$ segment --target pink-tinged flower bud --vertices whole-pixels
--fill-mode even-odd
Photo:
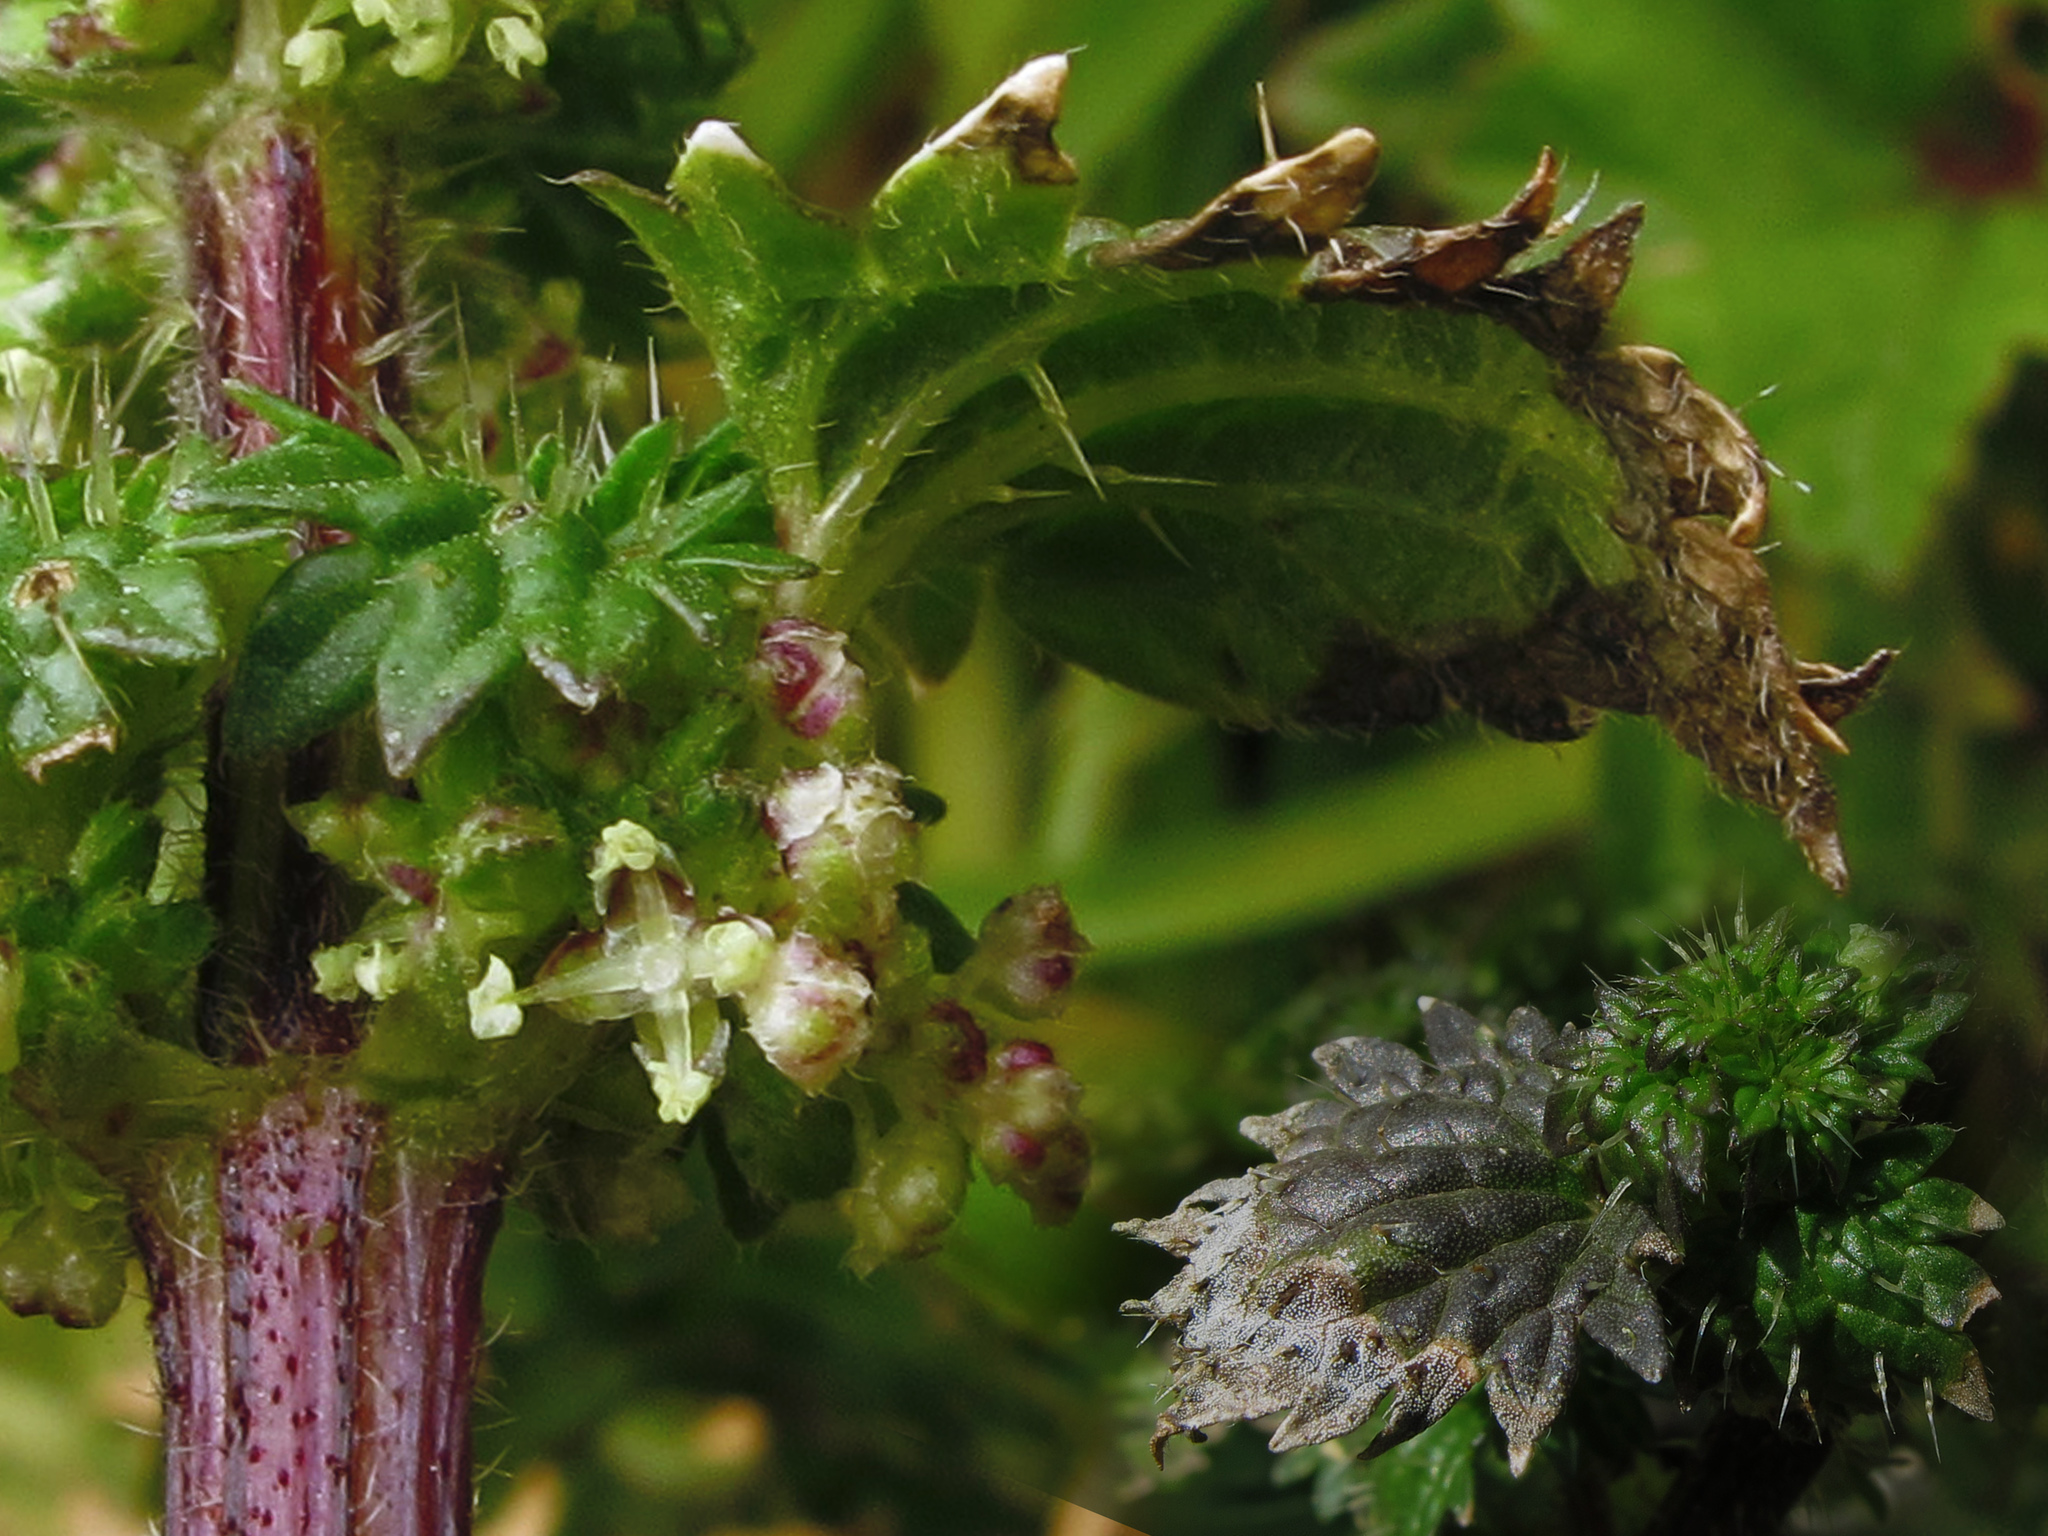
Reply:
[[[763,808],[766,827],[782,852],[784,864],[801,901],[818,926],[840,932],[868,932],[893,920],[896,886],[914,872],[913,819],[900,794],[901,774],[882,762],[872,761],[847,769],[831,764],[787,774]]]
[[[941,1075],[953,1084],[968,1085],[982,1080],[988,1065],[988,1049],[986,1036],[970,1011],[960,1004],[947,998],[932,1003],[927,1015],[937,1047]]]
[[[812,741],[829,732],[843,717],[866,714],[866,684],[863,670],[846,656],[847,636],[804,619],[784,618],[767,624],[760,639],[755,663],[779,715],[797,736]]]
[[[1034,1040],[1014,1040],[999,1046],[990,1056],[986,1081],[967,1096],[975,1153],[992,1182],[1008,1185],[1027,1202],[1038,1225],[1059,1224],[1070,1218],[1078,1207],[1088,1176],[1092,1149],[1078,1113],[1081,1085],[1057,1062],[1051,1047]]]
[[[855,1241],[847,1260],[856,1273],[865,1275],[889,1258],[918,1256],[935,1250],[941,1235],[952,1223],[965,1196],[968,1180],[967,1148],[960,1135],[947,1124],[912,1114],[899,1122],[868,1151],[860,1183],[839,1196],[840,1207],[852,1226]]]
[[[1056,1065],[1055,1054],[1050,1046],[1035,1040],[1024,1039],[1006,1042],[997,1051],[993,1064],[999,1081],[1009,1081],[1033,1068]]]
[[[1057,886],[1034,887],[999,904],[984,921],[963,983],[1015,1017],[1030,1019],[1056,1016],[1064,1007],[1082,956],[1092,948],[1076,929],[1071,910]]]
[[[811,935],[799,930],[778,947],[757,981],[741,995],[748,1030],[776,1069],[807,1093],[818,1093],[867,1046],[871,1030],[872,983],[853,961],[828,949]]]

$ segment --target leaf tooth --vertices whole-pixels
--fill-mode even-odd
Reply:
[[[1987,1375],[1977,1350],[1971,1348],[1957,1373],[1939,1389],[1939,1396],[1964,1412],[1981,1421],[1988,1421],[1994,1416]]]

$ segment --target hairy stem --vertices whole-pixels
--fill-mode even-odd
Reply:
[[[373,146],[348,144],[334,131],[260,114],[225,133],[186,177],[184,204],[190,289],[199,347],[192,395],[202,431],[229,439],[240,453],[266,444],[270,429],[226,396],[226,382],[251,384],[340,423],[364,429],[376,413],[395,414],[404,405],[403,351],[379,344],[402,325],[401,269],[395,256],[397,199]],[[346,167],[363,185],[338,177],[336,167]]]
[[[469,1426],[485,1258],[500,1215],[502,1158],[492,1149],[447,1155],[394,1128],[384,1110],[323,1076],[315,1061],[341,1062],[360,1044],[361,1011],[310,994],[308,956],[347,924],[347,901],[335,874],[286,823],[286,807],[362,781],[368,759],[337,735],[279,760],[215,760],[210,772],[208,892],[223,934],[205,978],[201,1041],[215,1057],[267,1070],[277,1089],[213,1141],[158,1160],[130,1192],[152,1297],[167,1445],[167,1536],[462,1536],[472,1504]],[[242,455],[265,445],[272,432],[233,397],[229,384],[250,384],[360,432],[403,407],[403,351],[387,344],[401,315],[395,191],[373,151],[340,132],[261,113],[229,129],[188,171],[184,195],[190,286],[198,336],[191,396],[201,427]],[[334,541],[332,530],[309,523],[299,537],[307,550]]]
[[[165,1161],[154,1189],[138,1191],[136,1226],[150,1282],[167,1443],[167,1536],[459,1536],[470,1528],[471,1482],[468,1423],[479,1337],[482,1273],[502,1201],[499,1158],[428,1153],[392,1135],[384,1115],[344,1087],[309,1084],[279,1093],[212,1150]]]

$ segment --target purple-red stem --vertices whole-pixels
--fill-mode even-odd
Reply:
[[[187,176],[184,205],[192,302],[199,344],[194,391],[202,428],[247,454],[270,441],[270,428],[224,394],[225,382],[251,384],[339,423],[364,431],[374,412],[395,415],[405,406],[404,351],[375,345],[403,321],[395,197],[386,185],[373,186],[367,228],[342,229],[334,216],[335,205],[319,138],[305,126],[270,120],[239,136]],[[375,164],[353,168],[379,182]]]
[[[346,924],[347,896],[285,823],[285,805],[343,788],[351,754],[319,742],[281,763],[216,763],[209,785],[209,893],[225,935],[202,988],[212,1001],[201,1034],[217,1056],[269,1074],[276,1087],[211,1142],[156,1149],[148,1174],[128,1181],[151,1296],[166,1438],[166,1536],[464,1536],[471,1526],[470,1423],[485,1261],[501,1210],[503,1158],[492,1149],[447,1153],[343,1083],[362,1020],[356,1010],[307,997],[308,956]],[[265,445],[270,430],[227,394],[226,383],[248,383],[356,430],[403,405],[402,351],[374,346],[400,319],[395,201],[375,155],[358,152],[353,196],[337,195],[328,156],[334,141],[308,127],[266,117],[234,128],[187,173],[184,202],[191,297],[198,331],[192,397],[200,425],[244,454]],[[303,547],[331,542],[331,530],[308,526]]]
[[[472,1491],[468,1425],[480,1331],[483,1269],[500,1208],[500,1161],[494,1156],[449,1158],[401,1145],[380,1112],[344,1087],[311,1085],[279,1093],[217,1148],[210,1171],[185,1162],[140,1203],[137,1226],[152,1288],[166,1448],[167,1536],[454,1536],[468,1530]]]

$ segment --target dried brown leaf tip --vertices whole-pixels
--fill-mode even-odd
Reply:
[[[1473,297],[1494,317],[1518,330],[1540,349],[1555,356],[1582,355],[1595,347],[1631,271],[1634,244],[1642,226],[1644,212],[1641,204],[1630,204],[1584,234],[1552,260],[1490,280]]]
[[[1637,346],[1563,362],[1561,384],[1606,432],[1629,480],[1627,512],[1615,525],[1638,549],[1646,579],[1636,611],[1621,622],[1644,691],[1640,700],[1606,705],[1654,714],[1734,794],[1777,813],[1817,874],[1838,892],[1848,886],[1834,791],[1822,767],[1822,751],[1847,752],[1835,725],[1871,697],[1896,653],[1882,649],[1852,670],[1797,660],[1778,633],[1766,570],[1753,549],[1769,519],[1769,468],[1752,436],[1732,410],[1700,387],[1677,357],[1661,349]]]
[[[1640,206],[1624,208],[1547,260],[1509,272],[1509,263],[1554,229],[1557,163],[1547,148],[1523,189],[1493,218],[1444,230],[1367,230],[1339,236],[1309,266],[1300,290],[1306,299],[1473,308],[1518,331],[1552,359],[1559,392],[1603,428],[1623,469],[1627,491],[1610,522],[1635,551],[1641,577],[1627,588],[1579,593],[1522,636],[1395,667],[1390,686],[1363,690],[1369,704],[1398,703],[1401,718],[1419,717],[1438,695],[1523,738],[1556,741],[1583,733],[1601,708],[1654,715],[1734,795],[1777,813],[1817,874],[1838,892],[1847,886],[1834,790],[1821,766],[1822,753],[1848,750],[1835,726],[1872,695],[1895,654],[1883,650],[1850,670],[1795,659],[1778,633],[1767,575],[1754,550],[1767,529],[1771,468],[1741,417],[1699,385],[1677,355],[1648,345],[1598,350],[1605,324],[1626,281],[1643,216]],[[1377,706],[1364,724],[1391,723]],[[1355,678],[1342,689],[1347,697],[1362,695]]]
[[[1148,265],[1169,270],[1205,267],[1266,255],[1307,255],[1315,244],[1336,235],[1357,211],[1377,170],[1379,141],[1367,129],[1346,128],[1306,154],[1277,161],[1237,181],[1190,219],[1154,226],[1130,241],[1109,242],[1094,249],[1093,258],[1099,266]]]
[[[1461,296],[1501,275],[1508,262],[1525,252],[1548,232],[1556,201],[1558,166],[1552,151],[1546,147],[1526,184],[1499,213],[1485,220],[1441,230],[1395,228],[1360,231],[1337,240],[1305,279],[1301,291],[1309,300],[1362,299],[1389,302],[1427,301]]]
[[[1018,69],[992,93],[928,146],[926,153],[978,151],[999,148],[1007,150],[1019,181],[1044,185],[1067,185],[1078,179],[1075,165],[1053,140],[1070,68],[1065,54],[1052,54],[1033,59]]]

